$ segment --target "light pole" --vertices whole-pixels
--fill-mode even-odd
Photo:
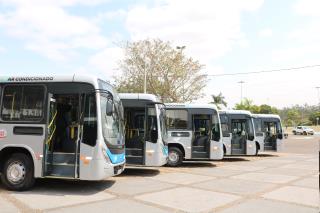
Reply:
[[[316,126],[318,126],[319,121],[319,117],[317,117],[316,120],[317,121]]]
[[[243,93],[243,83],[245,83],[245,82],[241,80],[242,81],[237,82],[241,85],[241,100],[240,101],[242,102],[240,102],[242,105]]]
[[[180,50],[180,56],[182,60],[182,51],[187,47],[185,46],[176,46],[176,49],[179,50]],[[185,102],[185,95],[184,92],[185,94],[185,90],[184,87],[185,89],[184,85],[185,86],[183,82],[182,91],[183,95],[182,93],[183,102]]]

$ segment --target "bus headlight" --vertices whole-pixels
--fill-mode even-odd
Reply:
[[[214,145],[213,150],[217,151],[215,150],[218,150],[218,148],[219,147],[215,146]]]

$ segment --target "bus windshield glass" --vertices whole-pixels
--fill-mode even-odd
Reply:
[[[101,108],[102,129],[103,135],[107,145],[110,145],[115,146],[119,145],[122,146],[118,148],[121,148],[124,143],[123,136],[123,128],[121,124],[121,115],[119,112],[119,108],[116,103],[117,102],[113,102],[113,111],[111,115],[107,115],[106,110],[107,104],[109,97],[102,93],[100,96]]]
[[[220,139],[220,124],[218,115],[217,111],[214,111],[212,115],[212,140],[217,141],[221,140]]]
[[[166,142],[168,137],[167,132],[166,117],[166,113],[165,106],[161,104],[158,104],[160,111],[160,123],[161,133],[162,139],[165,143]]]

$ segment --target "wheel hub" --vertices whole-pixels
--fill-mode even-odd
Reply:
[[[177,162],[179,158],[178,154],[175,152],[170,152],[168,157],[170,158],[168,159],[172,162]]]
[[[14,184],[15,184],[19,183],[23,181],[25,177],[26,171],[24,164],[21,162],[20,162],[17,161],[10,164],[7,169],[7,175],[8,181],[9,181]]]

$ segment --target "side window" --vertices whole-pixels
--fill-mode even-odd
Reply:
[[[187,129],[188,127],[188,112],[185,110],[173,110],[167,109],[166,111],[166,115],[167,125],[168,129]]]
[[[34,122],[42,120],[44,112],[45,99],[44,90],[44,86],[29,86],[23,85],[25,86],[5,86],[3,94],[3,99],[1,111],[1,116],[4,121],[30,121]]]
[[[86,97],[85,102],[83,130],[83,143],[84,143],[91,146],[95,146],[97,138],[97,127],[96,102],[95,97],[94,95],[90,95]]]

